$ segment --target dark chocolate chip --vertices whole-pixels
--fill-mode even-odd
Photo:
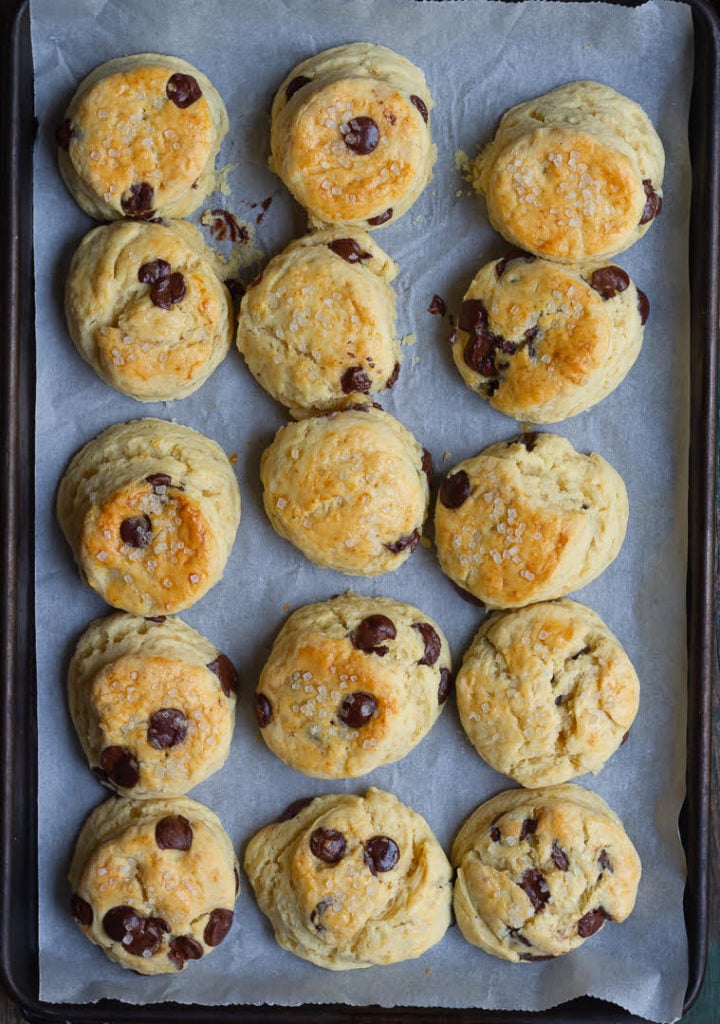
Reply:
[[[187,290],[183,274],[179,272],[173,272],[169,277],[161,279],[151,286],[150,295],[151,301],[155,306],[166,310],[178,303],[185,297]]]
[[[521,944],[526,947],[530,947],[532,944],[522,933],[520,929],[518,928],[509,927],[508,930],[509,935],[515,940]]]
[[[353,728],[360,728],[366,725],[372,718],[377,706],[377,701],[372,695],[362,691],[356,691],[347,695],[343,701],[338,714],[340,721],[347,726]]]
[[[641,320],[641,324],[644,326],[648,319],[650,311],[650,305],[648,297],[641,289],[637,288],[637,296],[638,308]]]
[[[629,287],[630,281],[628,274],[622,268],[611,265],[594,270],[589,282],[592,289],[596,291],[604,300],[612,299],[618,294],[624,291]]]
[[[73,916],[78,923],[85,927],[89,927],[92,923],[93,919],[93,911],[91,905],[78,895],[73,895],[71,902],[71,911]]]
[[[446,304],[442,297],[435,293],[426,311],[433,315],[444,316],[446,312]]]
[[[382,213],[368,219],[368,224],[374,226],[379,226],[385,223],[391,219],[393,215],[393,207],[387,209]]]
[[[495,378],[498,374],[498,369],[495,364],[495,355],[498,350],[507,351],[513,355],[517,348],[514,343],[506,342],[504,338],[486,330],[478,330],[471,335],[463,351],[463,359],[467,366],[477,373],[488,378]]]
[[[400,852],[396,842],[391,838],[381,835],[377,835],[366,841],[363,850],[363,860],[373,875],[386,872],[392,870],[399,860]]]
[[[202,96],[202,92],[198,83],[193,76],[183,73],[173,73],[166,85],[166,96],[170,100],[179,108],[184,109],[190,106],[199,100]]]
[[[228,933],[233,922],[234,914],[232,910],[217,908],[211,912],[203,934],[204,942],[209,946],[217,946],[222,942]]]
[[[523,432],[519,437],[520,442],[522,443],[528,452],[532,452],[537,441],[538,433],[533,431],[534,432]]]
[[[349,638],[354,647],[366,653],[380,654],[378,648],[384,641],[394,639],[396,635],[396,627],[390,618],[381,614],[373,614],[362,620],[354,631],[349,634]],[[387,653],[388,648],[383,646],[381,656]]]
[[[121,198],[121,206],[124,212],[129,218],[148,219],[154,216],[153,204],[154,200],[154,191],[151,185],[144,182],[136,182],[131,185],[129,189]]]
[[[416,549],[420,541],[420,532],[416,529],[409,535],[401,537],[396,541],[384,544],[384,547],[388,549],[391,553],[397,554],[409,548],[411,553]]]
[[[519,884],[530,900],[534,908],[536,913],[542,910],[550,898],[550,894],[544,877],[541,872],[536,869],[529,869],[525,871]]]
[[[306,76],[300,75],[293,78],[287,86],[285,92],[286,100],[289,100],[296,92],[307,84],[313,80]]]
[[[440,668],[440,680],[438,688],[438,704],[441,705],[445,703],[452,689],[452,676],[450,670],[446,668]]]
[[[206,667],[217,676],[224,694],[229,697],[238,690],[238,675],[234,666],[228,657],[225,654],[221,653]]]
[[[614,869],[607,853],[607,850],[603,848],[600,852],[598,859],[598,863],[602,870],[608,870],[612,873],[614,873]]]
[[[441,639],[431,624],[426,622],[412,623],[412,628],[421,634],[424,644],[424,652],[422,657],[418,662],[419,665],[431,666],[435,664],[440,654],[442,645]]]
[[[469,497],[471,489],[468,475],[464,470],[460,470],[446,477],[440,487],[439,496],[441,502],[446,508],[453,509],[459,508],[465,501]]]
[[[371,386],[371,379],[363,368],[359,366],[355,366],[347,369],[343,374],[340,381],[342,390],[344,394],[361,393],[369,393]]]
[[[192,827],[188,819],[181,815],[170,815],[159,820],[155,829],[155,837],[158,848],[162,850],[171,849],[183,851],[189,850],[192,844],[193,836]]]
[[[342,859],[346,851],[346,841],[344,836],[340,831],[333,829],[317,828],[310,836],[310,849],[314,856],[326,863],[331,864],[336,863]]]
[[[237,895],[240,889],[240,878],[239,873],[237,868],[234,868],[235,893]]]
[[[590,646],[584,646],[584,647],[571,656],[569,660],[576,660],[583,656],[584,656],[590,653]]]
[[[103,927],[110,940],[121,943],[124,951],[136,956],[150,956],[155,954],[162,944],[163,934],[169,931],[167,923],[161,918],[145,917],[128,905],[121,905],[113,908],[106,913],[103,919]]]
[[[485,602],[480,599],[453,581],[451,581],[456,592],[467,602],[481,608],[485,608]]]
[[[250,240],[250,234],[248,228],[239,221],[236,215],[229,211],[221,208],[215,208],[210,211],[213,218],[210,228],[210,233],[216,241],[229,241],[236,243],[247,244]]]
[[[532,818],[528,818],[523,820],[519,837],[519,841],[522,841],[530,835],[534,835],[537,829],[538,821]]]
[[[138,279],[141,283],[154,284],[161,280],[170,276],[171,270],[170,264],[166,261],[159,258],[152,261],[142,264],[138,271]]]
[[[122,746],[110,746],[103,750],[100,759],[100,768],[106,775],[108,780],[117,786],[125,789],[134,787],[139,782],[139,764],[134,754],[128,749]]]
[[[551,851],[551,859],[553,862],[561,871],[566,872],[569,867],[569,861],[566,854],[558,844],[557,840],[553,840]]]
[[[260,728],[265,728],[270,722],[272,718],[272,707],[267,697],[261,693],[256,693],[255,698],[255,711],[257,720]]]
[[[326,897],[318,903],[310,914],[310,920],[315,929],[319,933],[325,931],[324,925],[322,923],[322,916],[329,906],[331,906],[333,901],[331,897]]]
[[[352,238],[340,238],[327,243],[329,249],[349,263],[354,264],[366,259],[371,258],[371,254],[361,249],[356,240]]]
[[[178,745],[185,741],[187,731],[188,721],[185,715],[181,710],[174,708],[164,708],[156,711],[150,716],[146,735],[148,743],[156,749],[167,749]]]
[[[428,123],[428,108],[424,101],[418,95],[411,95],[410,98],[411,103],[418,109],[425,123]]]
[[[490,828],[489,834],[491,839],[495,842],[499,842],[501,838],[501,831],[496,825]]]
[[[498,278],[502,277],[507,267],[508,263],[521,259],[527,262],[533,262],[536,257],[520,250],[514,250],[504,257],[497,261],[495,268],[496,274]]]
[[[145,617],[145,621],[156,623],[163,623],[167,620],[167,616],[160,615],[158,616]]]
[[[394,366],[393,370],[391,374],[388,378],[386,382],[386,387],[391,390],[397,381],[399,376],[400,368],[399,362],[396,362]]]
[[[584,939],[592,935],[602,927],[606,920],[610,919],[610,916],[601,905],[593,910],[588,912],[578,921],[577,930],[579,936]]]
[[[428,486],[431,487],[433,474],[432,456],[428,449],[423,448],[423,452],[421,466],[422,470],[426,476],[428,482]]]
[[[660,214],[663,201],[661,196],[656,192],[650,179],[644,179],[642,183],[647,197],[642,216],[639,223],[642,225],[652,220]]]
[[[519,959],[523,961],[530,962],[538,962],[551,960],[555,959],[554,955],[538,955],[526,953],[519,953]]]
[[[487,311],[482,301],[478,299],[469,299],[462,303],[458,317],[458,327],[464,331],[470,333],[487,328],[488,322],[488,318]]]
[[[562,705],[565,699],[564,695],[560,694],[555,699],[555,705],[558,706]]]
[[[145,478],[145,482],[149,483],[153,491],[155,491],[159,488],[166,488],[172,485],[172,481],[170,476],[166,474],[158,473],[149,476]]]
[[[256,224],[260,224],[263,219],[265,214],[269,208],[272,202],[272,195],[263,199],[260,205],[261,207],[261,212],[256,216],[255,221]],[[249,240],[249,234],[248,236],[248,242]]]
[[[310,804],[314,798],[312,796],[307,798],[301,798],[294,801],[288,806],[276,820],[277,824],[291,819],[299,814],[301,810]]]
[[[75,132],[71,122],[69,119],[65,119],[57,129],[55,135],[58,146],[64,150],[68,150],[71,139],[75,137]]]
[[[380,133],[376,122],[368,116],[360,116],[350,119],[347,123],[348,131],[343,135],[343,140],[347,148],[358,155],[368,155],[376,149],[380,139]]]
[[[122,521],[119,530],[122,541],[132,547],[137,548],[145,548],[149,546],[152,541],[152,526],[150,518],[146,515],[131,517]]]
[[[627,741],[629,737],[629,729],[622,737],[620,745],[624,745]]]
[[[533,326],[524,332],[524,337],[526,340],[526,345],[529,357],[532,359],[536,359],[536,350],[534,342],[538,332],[538,326]],[[507,364],[504,364],[503,368],[507,369]]]
[[[169,943],[168,957],[174,964],[178,970],[183,970],[186,960],[195,960],[200,959],[203,955],[203,947],[199,942],[190,936],[178,936]]]

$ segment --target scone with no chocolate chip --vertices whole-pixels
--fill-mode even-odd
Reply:
[[[459,586],[491,608],[512,608],[565,595],[585,585],[600,574],[616,557],[624,539],[629,515],[627,493],[621,477],[599,454],[579,454],[567,439],[550,433],[525,433],[519,440],[498,443],[453,468],[440,486],[435,515],[435,540],[441,569]]]
[[[237,344],[256,380],[296,418],[338,408],[393,386],[400,371],[400,344],[395,335],[395,293],[391,285],[398,268],[365,231],[338,227],[312,233],[295,241],[270,261],[257,281],[250,285],[242,300],[238,319]]]
[[[68,696],[71,716],[90,767],[101,781],[122,794],[136,798],[182,795],[222,767],[228,755],[234,727],[237,675],[231,662],[214,644],[175,617],[150,619],[118,613],[92,623],[79,639],[68,670]]]
[[[379,408],[365,406],[288,424],[280,429],[262,457],[261,466],[265,510],[275,530],[316,564],[350,574],[372,576],[399,568],[417,547],[429,500],[430,455],[398,420]]]
[[[600,797],[574,784],[532,790],[511,790],[500,793],[482,805],[465,821],[452,846],[451,861],[457,873],[454,891],[454,909],[458,925],[467,941],[498,957],[514,962],[532,962],[567,954],[600,929],[606,921],[623,922],[633,910],[641,872],[640,860],[618,817]]]
[[[305,960],[332,970],[345,970],[394,963],[420,956],[441,939],[450,923],[451,873],[449,862],[425,820],[390,793],[371,788],[364,797],[347,794],[328,795],[291,805],[278,821],[260,830],[247,845],[244,864],[260,908],[270,918],[279,945]]]
[[[112,606],[140,615],[151,616],[175,612],[192,605],[221,579],[240,521],[240,490],[229,460],[217,443],[186,426],[150,418],[112,425],[83,447],[72,459],[59,484],[57,503],[58,520],[73,552],[83,579]]]
[[[97,220],[111,220],[126,217],[142,219],[185,217],[197,209],[215,186],[215,159],[228,128],[228,118],[222,99],[205,75],[186,61],[171,56],[143,53],[113,59],[94,69],[78,86],[56,135],[59,148],[59,168],[68,189],[84,211]]]
[[[482,150],[473,167],[474,187],[486,197],[490,223],[507,240],[522,249],[557,261],[572,262],[618,255],[641,237],[661,210],[664,157],[663,145],[645,111],[635,102],[607,86],[589,80],[567,83],[537,98],[515,106],[504,115],[493,140]]]
[[[589,771],[597,773],[626,737],[638,709],[639,679],[625,651],[597,614],[577,602],[565,599],[550,603],[539,603],[514,611],[493,614],[484,621],[466,653],[456,681],[457,702],[462,725],[476,750],[494,768],[530,788],[558,784]]]
[[[240,883],[238,865],[230,840],[217,816],[204,805],[185,797],[141,801],[109,799],[91,812],[79,835],[69,873],[72,914],[86,936],[119,965],[147,976],[183,970],[188,961],[200,959],[223,941],[232,925],[236,898]]]
[[[355,777],[402,758],[427,734],[439,716],[451,688],[450,651],[440,626],[412,605],[382,597],[366,597],[350,593],[300,608],[290,616],[278,635],[260,676],[255,701],[257,718],[264,741],[286,764],[308,775],[321,778]]]
[[[431,141],[429,118],[432,102],[422,71],[405,58],[380,45],[356,43],[329,49],[302,62],[289,73],[276,92],[272,107],[270,166],[307,211],[312,224],[349,224],[369,229],[395,220],[410,208],[430,180],[437,151]]]

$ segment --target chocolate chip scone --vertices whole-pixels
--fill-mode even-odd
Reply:
[[[624,540],[628,518],[628,501],[625,486],[619,474],[598,454],[579,454],[567,439],[551,433],[525,433],[518,440],[496,444],[453,468],[440,486],[435,515],[435,540],[441,568],[457,585],[491,608],[513,608],[566,595],[596,578],[616,557]]]
[[[349,592],[332,599],[300,608],[290,616],[278,635],[260,676],[255,699],[256,713],[262,736],[269,748],[290,767],[317,778],[352,778],[404,757],[427,734],[439,716],[451,688],[451,660],[447,642],[438,624],[412,605],[382,597],[366,597]]]
[[[306,210],[312,224],[346,224],[371,229],[397,219],[410,208],[430,180],[437,150],[430,140],[429,112],[433,106],[423,73],[407,59],[380,45],[356,43],[327,50],[302,62],[289,73],[276,92],[272,107],[270,166]]]
[[[662,143],[645,111],[635,102],[607,86],[591,81],[571,82],[537,98],[515,106],[504,115],[493,140],[482,150],[473,167],[474,187],[486,197],[489,221],[507,240],[522,249],[555,260],[571,262],[617,255],[643,236],[661,209],[665,157]]]
[[[420,956],[442,938],[450,922],[451,874],[449,862],[425,820],[391,794],[371,788],[364,797],[340,794],[322,796],[292,805],[277,822],[262,829],[250,840],[243,863],[261,910],[270,918],[279,946],[317,965],[335,971],[395,963]]]
[[[350,574],[372,576],[399,568],[417,547],[429,500],[430,455],[398,420],[379,408],[364,406],[292,423],[280,429],[260,460],[265,509],[275,530],[316,564]]]
[[[238,321],[237,344],[256,380],[296,418],[338,408],[393,386],[400,372],[400,344],[395,335],[395,293],[391,285],[398,268],[365,231],[338,227],[319,231],[292,242],[282,253],[273,258],[242,299]]]
[[[204,805],[185,797],[141,801],[109,799],[91,813],[80,832],[69,871],[72,914],[86,936],[120,966],[148,975],[182,971],[188,961],[200,959],[223,941],[232,925],[236,898],[240,884],[238,864],[233,847],[218,817]]]
[[[647,297],[620,267],[595,262],[566,266],[518,253],[487,263],[473,279],[460,308],[452,350],[455,363],[466,384],[496,408],[520,421],[551,424],[578,414],[605,398],[623,379],[639,355],[649,308]]]
[[[71,194],[86,213],[98,220],[112,220],[124,217],[143,219],[185,217],[197,209],[215,186],[215,159],[228,128],[227,114],[220,95],[201,71],[177,57],[143,53],[109,60],[92,71],[78,86],[57,133],[60,172]]]
[[[150,418],[112,425],[83,447],[72,459],[59,484],[57,503],[58,520],[73,552],[83,580],[113,606],[138,615],[151,616],[174,612],[191,606],[221,579],[240,521],[240,490],[229,460],[217,444],[187,426]]]
[[[491,766],[528,788],[558,784],[588,772],[597,773],[626,737],[638,709],[639,679],[625,651],[597,614],[581,604],[566,599],[551,603],[539,603],[511,612],[493,614],[484,621],[465,655],[457,679],[457,701],[462,725],[475,749]]]
[[[81,356],[108,385],[142,402],[183,398],[199,388],[227,355],[233,341],[233,309],[229,291],[217,276],[200,232],[187,222],[171,221],[164,226],[133,221],[118,221],[89,231],[74,254],[65,290],[65,309],[69,332]]]
[[[210,641],[175,617],[150,619],[118,613],[92,623],[79,639],[68,669],[68,694],[71,716],[90,767],[99,780],[121,794],[135,798],[176,796],[183,794],[222,767],[228,755],[234,727],[237,675],[231,661]]]
[[[513,790],[502,792],[477,808],[462,826],[452,846],[451,862],[457,871],[453,902],[457,922],[466,940],[497,957],[514,962],[532,962],[567,954],[600,929],[606,921],[623,922],[633,910],[641,872],[640,860],[618,817],[599,796],[573,784],[534,790]]]

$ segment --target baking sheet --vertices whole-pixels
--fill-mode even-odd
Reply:
[[[323,1003],[541,1009],[584,993],[614,1001],[653,1020],[679,1017],[688,973],[683,907],[684,861],[676,824],[685,789],[685,596],[689,318],[687,259],[690,174],[687,149],[687,116],[692,76],[692,29],[689,8],[655,1],[635,10],[592,4],[417,3],[412,0],[295,0],[265,5],[236,0],[151,6],[134,0],[119,5],[99,0],[31,0],[38,133],[34,187],[37,330],[36,603],[38,665],[40,992],[42,1000],[80,1002],[112,996],[130,1002]],[[595,78],[642,102],[664,141],[667,157],[664,212],[647,236],[617,260],[647,293],[652,307],[641,358],[618,390],[594,409],[554,428],[581,450],[598,450],[624,475],[632,507],[628,535],[618,560],[577,596],[602,616],[628,649],[642,681],[641,708],[630,737],[599,776],[578,780],[604,797],[623,819],[645,865],[635,912],[623,926],[609,924],[577,951],[554,962],[519,966],[502,963],[467,945],[456,927],[419,961],[337,975],[314,967],[278,949],[244,879],[233,929],[221,948],[180,975],[149,979],[123,972],[87,943],[69,917],[66,870],[75,836],[86,814],[106,795],[84,766],[65,705],[64,674],[76,637],[107,606],[79,581],[53,516],[54,488],[70,455],[109,423],[151,414],[200,428],[236,455],[244,515],[224,580],[182,617],[228,652],[244,680],[232,753],[225,769],[190,793],[218,812],[241,855],[250,836],[296,797],[331,791],[362,792],[370,783],[393,792],[425,816],[445,847],[475,805],[511,783],[485,766],[464,738],[453,704],[421,745],[402,761],[359,780],[329,782],[307,779],[278,762],[258,739],[250,695],[273,638],[290,609],[349,588],[414,602],[443,625],[458,664],[481,614],[458,597],[437,566],[433,551],[421,549],[397,572],[369,581],[316,568],[273,532],[263,513],[258,480],[259,456],[286,415],[252,380],[235,350],[200,392],[178,403],[140,404],[105,387],[77,355],[63,325],[62,296],[67,261],[83,233],[92,226],[65,191],[55,165],[54,130],[78,81],[97,64],[118,54],[152,50],[179,55],[208,72],[227,104],[232,128],[221,153],[231,193],[211,196],[204,208],[224,206],[252,224],[265,198],[273,200],[256,231],[256,249],[270,256],[303,231],[305,217],[266,168],[269,99],[294,63],[317,50],[355,39],[375,41],[398,50],[423,68],[436,104],[431,120],[439,154],[433,181],[408,215],[374,235],[399,264],[399,331],[416,335],[393,393],[381,401],[432,451],[437,469],[447,468],[518,429],[463,386],[447,349],[448,322],[425,312],[435,292],[455,311],[476,268],[507,249],[487,223],[482,202],[469,193],[454,164],[457,150],[473,155],[507,107],[571,79]]]

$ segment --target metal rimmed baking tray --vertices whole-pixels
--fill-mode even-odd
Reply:
[[[32,936],[20,940],[20,930],[26,922],[32,934],[35,916],[28,913],[35,892],[33,821],[34,794],[35,746],[31,732],[20,738],[20,729],[30,729],[34,720],[34,676],[31,655],[34,633],[31,620],[32,580],[28,518],[32,437],[33,332],[32,317],[31,263],[28,254],[31,239],[26,183],[29,176],[29,94],[27,33],[23,49],[22,24],[28,13],[22,11],[13,24],[16,48],[7,68],[14,72],[5,95],[17,101],[8,125],[16,145],[7,149],[14,159],[5,180],[13,187],[6,206],[18,218],[10,227],[16,258],[5,276],[11,291],[5,308],[18,316],[10,353],[12,374],[7,393],[12,398],[8,430],[12,466],[8,466],[8,538],[10,545],[7,578],[14,586],[8,611],[10,651],[15,658],[7,691],[13,729],[7,732],[8,786],[5,807],[17,823],[6,850],[19,850],[19,858],[3,889],[15,906],[3,923],[8,956],[3,958],[11,984],[22,975],[24,984],[15,986],[33,1013],[87,1019],[133,1016],[126,1006],[48,1007],[33,1001],[33,980],[27,973],[34,948]],[[693,624],[689,644],[692,699],[707,697],[709,577],[708,482],[712,480],[712,393],[714,342],[707,324],[714,323],[715,299],[708,255],[714,251],[711,237],[717,195],[712,170],[716,165],[711,128],[716,110],[716,45],[709,45],[716,35],[707,9],[693,7],[698,29],[696,91],[693,109],[693,154],[696,171],[693,243],[693,299],[693,436],[690,514],[690,560],[689,621]],[[704,833],[703,807],[706,749],[701,733],[708,720],[691,706],[690,762],[693,766],[685,831],[691,881],[700,897],[687,914],[691,942],[704,931],[704,856],[694,857],[693,842],[702,854]],[[302,1019],[302,1011],[248,1009],[246,1015]],[[152,1014],[172,1020],[196,1012],[173,1007],[153,1007]],[[365,1011],[381,1020],[403,1016],[403,1011]],[[342,1018],[344,1010],[312,1011],[312,1017]],[[693,976],[700,976],[703,957],[693,955]],[[208,1009],[204,1016],[224,1018],[226,1009]],[[580,1011],[577,1006],[566,1008],[570,1019],[576,1019]],[[446,1013],[447,1019],[462,1019],[467,1013]],[[616,1013],[594,1003],[597,1014]],[[505,1014],[486,1014],[486,1019],[508,1019]],[[697,204],[710,202],[698,216]],[[438,1011],[432,1010],[427,1019],[439,1019]],[[705,333],[696,327],[705,318]],[[709,49],[703,65],[702,48]],[[704,104],[697,99],[705,88]],[[19,864],[28,876],[17,874]]]

